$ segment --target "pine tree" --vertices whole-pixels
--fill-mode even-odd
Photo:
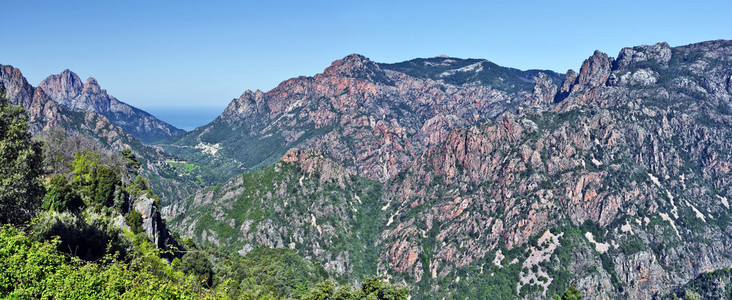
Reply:
[[[43,155],[41,143],[32,141],[26,116],[22,107],[13,104],[5,96],[4,90],[0,87],[0,223],[20,224],[30,219],[40,205],[44,190],[41,180],[43,172]]]

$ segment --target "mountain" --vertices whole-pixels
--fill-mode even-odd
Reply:
[[[489,87],[509,93],[517,93],[523,91],[531,91],[535,84],[535,78],[543,73],[555,82],[561,82],[562,74],[547,70],[532,70],[522,71],[517,69],[502,67],[485,59],[465,59],[443,56],[429,58],[420,58],[392,64],[379,64],[380,68],[400,72],[418,78],[430,79],[458,86],[465,85],[480,85]]]
[[[79,76],[68,69],[57,75],[51,75],[42,81],[39,86],[48,96],[62,106],[73,111],[85,111],[94,112],[105,116],[114,124],[120,127],[140,141],[148,144],[183,133],[184,131],[162,121],[143,111],[118,100],[100,87],[96,79],[90,77],[83,84]]]
[[[163,213],[172,217],[168,223],[173,229],[196,240],[219,246],[229,252],[244,255],[262,246],[295,249],[303,257],[315,260],[338,278],[355,282],[376,274],[378,254],[373,246],[386,219],[380,216],[377,205],[381,195],[381,183],[354,174],[318,151],[292,149],[277,163],[257,172],[239,175],[218,186],[201,190],[185,201],[166,207]]]
[[[130,148],[141,161],[142,165],[141,173],[148,178],[155,191],[165,199],[183,199],[194,193],[198,189],[206,186],[215,179],[213,172],[203,168],[193,168],[176,157],[164,152],[163,148],[145,145],[120,127],[114,124],[106,117],[100,114],[85,110],[71,110],[61,105],[48,96],[43,88],[30,85],[20,70],[8,65],[0,65],[0,87],[4,88],[7,96],[13,103],[21,105],[27,111],[31,133],[37,136],[42,133],[61,128],[66,136],[79,136],[91,139],[99,148],[117,152]],[[115,100],[109,103],[121,103]],[[68,78],[73,78],[73,72]],[[86,96],[88,91],[81,94]]]
[[[496,66],[486,61],[477,61],[493,71],[480,73],[480,78],[523,83],[511,84],[510,92],[478,84],[455,85],[427,77],[414,77],[398,71],[405,67],[378,64],[360,55],[354,54],[336,61],[321,74],[310,77],[298,77],[285,81],[269,92],[247,91],[229,104],[225,111],[211,123],[188,133],[174,137],[160,144],[170,153],[221,171],[227,177],[246,171],[255,171],[275,163],[291,147],[318,149],[358,175],[382,181],[394,176],[428,147],[439,143],[453,129],[483,123],[504,113],[515,111],[521,102],[533,96],[532,83],[527,85],[525,81],[533,82],[534,78],[527,79],[532,73]],[[472,60],[454,62],[453,68],[459,68]],[[551,75],[537,75],[551,81]]]
[[[598,51],[583,62],[578,73],[570,69],[561,81],[544,72],[536,76],[533,88],[511,93],[468,82],[457,85],[389,70],[356,54],[335,62],[322,74],[288,80],[270,92],[249,92],[234,101],[216,121],[166,146],[221,162],[234,152],[233,139],[243,139],[239,147],[264,151],[236,158],[237,167],[262,166],[275,154],[290,146],[315,149],[284,152],[273,165],[200,192],[185,201],[164,207],[165,214],[174,215],[173,226],[196,240],[243,252],[261,245],[292,248],[352,281],[375,269],[378,274],[412,286],[412,295],[418,298],[545,298],[576,284],[586,298],[663,298],[682,289],[715,282],[706,273],[723,274],[732,263],[730,220],[732,141],[732,41],[712,41],[673,48],[664,43],[622,49],[616,59]]]

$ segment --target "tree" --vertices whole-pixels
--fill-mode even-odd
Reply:
[[[212,270],[213,266],[208,257],[203,252],[196,251],[186,253],[182,258],[181,270],[186,273],[196,275],[203,282],[210,287],[212,283],[213,272]]]
[[[122,151],[121,154],[123,161],[125,165],[125,172],[122,172],[123,176],[123,182],[128,183],[131,176],[133,177],[137,175],[139,172],[141,165],[135,154],[133,153],[131,149],[127,148]]]
[[[43,200],[42,207],[43,209],[55,211],[59,211],[59,212],[68,210],[73,211],[77,211],[81,209],[84,204],[81,198],[73,189],[66,176],[62,174],[56,174],[51,179],[48,185],[48,190]]]
[[[45,194],[41,179],[43,172],[43,155],[41,143],[33,141],[28,130],[29,127],[25,113],[22,107],[12,104],[5,96],[4,90],[0,89],[0,222],[4,223],[19,224],[25,222],[31,218],[39,206],[41,197]]]
[[[122,183],[118,169],[104,165],[103,158],[99,151],[92,151],[84,150],[76,153],[76,157],[72,164],[73,180],[73,186],[80,193],[86,206],[97,206],[112,207],[115,203],[114,198],[116,189],[121,189]]]
[[[556,300],[581,300],[582,298],[581,292],[578,290],[575,284],[574,283],[571,287],[566,290],[565,291],[561,297],[555,294],[553,298]]]
[[[408,289],[404,287],[399,287],[375,277],[364,279],[360,289],[354,290],[349,286],[336,286],[332,281],[328,280],[320,283],[301,298],[305,300],[330,300],[341,299],[348,300],[353,299],[398,300],[404,300],[408,299]]]
[[[68,168],[64,168],[64,166],[69,165],[73,157],[65,152],[64,142],[66,141],[66,131],[60,127],[52,127],[48,129],[45,129],[36,136],[36,139],[43,142],[44,156],[44,163],[47,173],[51,173],[55,174],[60,173],[64,173],[64,171],[68,171]]]

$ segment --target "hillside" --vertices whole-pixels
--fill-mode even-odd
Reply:
[[[106,116],[87,110],[71,110],[61,105],[49,96],[44,89],[30,85],[20,70],[8,65],[0,65],[0,87],[5,89],[7,98],[13,103],[20,105],[24,108],[27,114],[31,133],[39,138],[51,142],[47,136],[61,135],[61,137],[75,136],[89,139],[93,145],[86,145],[90,147],[115,151],[121,151],[129,148],[139,157],[142,163],[142,174],[149,179],[157,192],[165,199],[183,199],[193,193],[198,189],[209,185],[216,180],[214,173],[204,168],[187,168],[179,166],[180,159],[164,152],[163,148],[145,145],[128,132],[113,123]],[[76,74],[67,72],[62,73],[72,77]],[[85,92],[81,95],[86,99],[89,92]],[[55,152],[61,152],[61,149],[56,149]],[[94,87],[87,87],[86,91]]]
[[[413,295],[419,298],[471,298],[480,295],[491,298],[546,297],[576,285],[588,299],[663,297],[704,273],[729,267],[732,262],[729,227],[730,167],[732,160],[732,81],[732,41],[715,41],[672,48],[666,43],[622,49],[617,59],[597,51],[582,64],[579,73],[569,70],[560,84],[547,75],[539,75],[531,93],[509,96],[497,103],[517,105],[490,116],[436,127],[445,130],[431,142],[408,143],[410,135],[403,132],[403,139],[371,140],[370,136],[389,132],[366,126],[370,133],[357,130],[311,145],[329,160],[323,173],[342,174],[344,169],[354,175],[369,176],[373,160],[390,158],[391,164],[376,164],[383,172],[372,182],[378,201],[356,201],[348,195],[363,195],[358,186],[322,181],[313,186],[305,172],[290,165],[292,153],[283,156],[282,161],[256,173],[241,175],[221,186],[200,192],[182,205],[167,207],[176,217],[175,226],[196,239],[238,250],[252,244],[291,248],[325,263],[336,257],[358,257],[364,249],[341,247],[339,232],[361,234],[364,226],[347,211],[370,211],[372,228],[379,228],[373,248],[378,256],[376,273],[413,286]],[[420,83],[431,82],[375,67],[365,60],[349,57],[314,78],[296,78],[268,93],[249,93],[245,101],[235,101],[217,121],[224,123],[239,115],[252,128],[262,128],[273,139],[279,132],[274,124],[303,124],[289,121],[306,114],[277,105],[278,94],[301,100],[291,107],[304,108],[325,101],[306,93],[308,85],[296,90],[299,96],[283,92],[289,84],[320,79],[345,80],[343,87],[376,87],[382,91],[401,84],[397,77]],[[370,94],[354,94],[340,99],[352,99],[355,111],[371,107]],[[353,269],[343,268],[345,276],[361,276],[360,270],[372,270],[370,263],[352,259]],[[455,94],[486,89],[471,84],[444,86]],[[378,146],[375,156],[359,155],[358,149],[367,149],[372,142]],[[383,123],[405,125],[420,119],[403,117]],[[325,114],[315,120],[339,120],[340,114]],[[350,80],[327,74],[342,74],[346,64]],[[351,147],[333,147],[349,139],[355,141]],[[320,189],[331,191],[332,198],[317,196]],[[459,103],[485,103],[470,97]],[[329,208],[331,218],[322,218],[323,208]],[[214,219],[201,223],[195,221],[206,216]],[[225,158],[225,143],[217,147]],[[301,247],[298,240],[312,241]],[[273,144],[263,150],[279,149]],[[454,103],[449,109],[462,107]]]
[[[212,122],[186,134],[174,137],[160,144],[165,150],[188,160],[199,162],[232,176],[243,171],[255,171],[273,164],[291,147],[319,149],[358,175],[382,181],[389,179],[401,170],[428,147],[441,142],[451,129],[483,123],[504,113],[515,111],[521,102],[532,97],[536,71],[522,71],[491,65],[493,72],[480,72],[480,78],[500,81],[510,77],[511,87],[506,89],[476,84],[453,85],[454,81],[434,80],[430,77],[412,77],[396,65],[378,64],[361,55],[354,54],[336,61],[321,74],[310,77],[303,76],[286,80],[269,92],[247,91],[232,101],[224,112]],[[456,68],[467,62],[460,61],[451,66]],[[556,80],[560,80],[556,74],[547,70]]]
[[[85,111],[97,113],[107,117],[113,123],[142,142],[148,144],[186,132],[156,118],[148,113],[127,104],[108,94],[106,90],[102,89],[94,78],[88,78],[83,84],[78,75],[67,69],[59,74],[49,76],[40,83],[38,87],[44,91],[49,97],[63,107],[73,111]]]

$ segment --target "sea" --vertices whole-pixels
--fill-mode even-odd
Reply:
[[[159,119],[168,123],[176,127],[187,131],[191,131],[198,127],[208,124],[221,114],[225,108],[225,106],[181,106],[177,107],[163,106],[150,106],[148,107],[141,107],[139,108],[151,114]]]

